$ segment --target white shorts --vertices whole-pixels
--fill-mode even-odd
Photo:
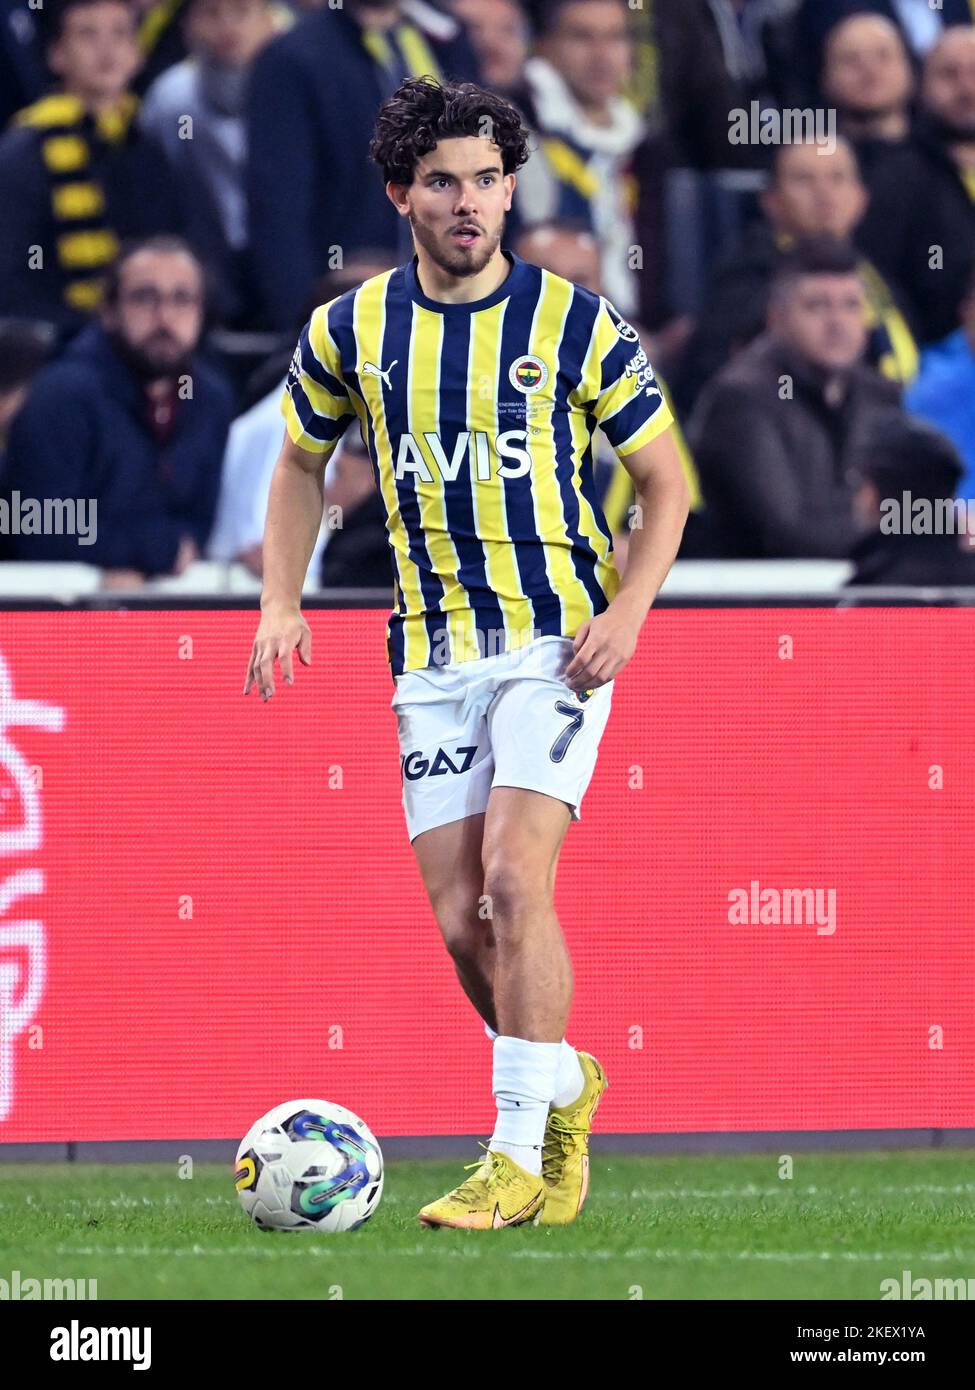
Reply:
[[[587,692],[574,693],[560,677],[573,656],[572,638],[545,635],[522,648],[499,655],[406,672],[395,678],[396,691],[390,704],[397,714],[404,808],[410,842],[425,831],[485,811],[493,786],[519,787],[547,794],[568,803],[574,820],[580,819],[580,802],[594,772],[598,745],[609,716],[613,681]]]

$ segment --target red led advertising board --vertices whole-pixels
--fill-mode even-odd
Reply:
[[[258,614],[252,611],[129,611],[0,613],[0,1141],[232,1138],[278,1101],[315,1096],[351,1107],[381,1136],[491,1132],[491,1047],[454,974],[423,891],[406,833],[382,611],[310,611],[314,663],[268,703],[241,693]],[[617,688],[595,775],[560,858],[556,903],[576,972],[568,1040],[600,1057],[611,1082],[599,1115],[604,1133],[971,1127],[975,1044],[973,847],[975,613],[948,609],[780,610],[654,611]]]

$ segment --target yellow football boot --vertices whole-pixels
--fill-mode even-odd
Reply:
[[[580,1097],[567,1106],[550,1110],[544,1138],[542,1162],[542,1174],[545,1187],[545,1202],[540,1218],[540,1224],[566,1224],[572,1222],[581,1210],[587,1196],[589,1185],[588,1137],[592,1129],[592,1121],[600,1099],[608,1084],[605,1074],[596,1059],[580,1050],[577,1054],[585,1081]]]
[[[424,1225],[476,1229],[500,1228],[530,1222],[536,1224],[545,1200],[545,1189],[542,1178],[526,1171],[505,1153],[488,1149],[482,1144],[486,1151],[484,1158],[473,1164],[465,1165],[465,1170],[476,1167],[479,1171],[452,1192],[422,1208],[417,1215]]]

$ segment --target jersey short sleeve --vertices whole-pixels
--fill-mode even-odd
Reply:
[[[281,403],[281,408],[289,437],[298,447],[329,456],[349,425],[356,418],[348,392],[342,378],[338,351],[328,328],[328,304],[315,309],[302,331],[289,368]]]
[[[605,298],[601,298],[589,356],[579,394],[583,403],[602,428],[618,455],[624,456],[644,446],[673,423],[673,416],[636,331]]]

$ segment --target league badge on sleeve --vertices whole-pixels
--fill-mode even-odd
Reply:
[[[610,302],[606,299],[606,308],[619,336],[627,342],[639,342],[639,336],[636,329],[624,319]]]

